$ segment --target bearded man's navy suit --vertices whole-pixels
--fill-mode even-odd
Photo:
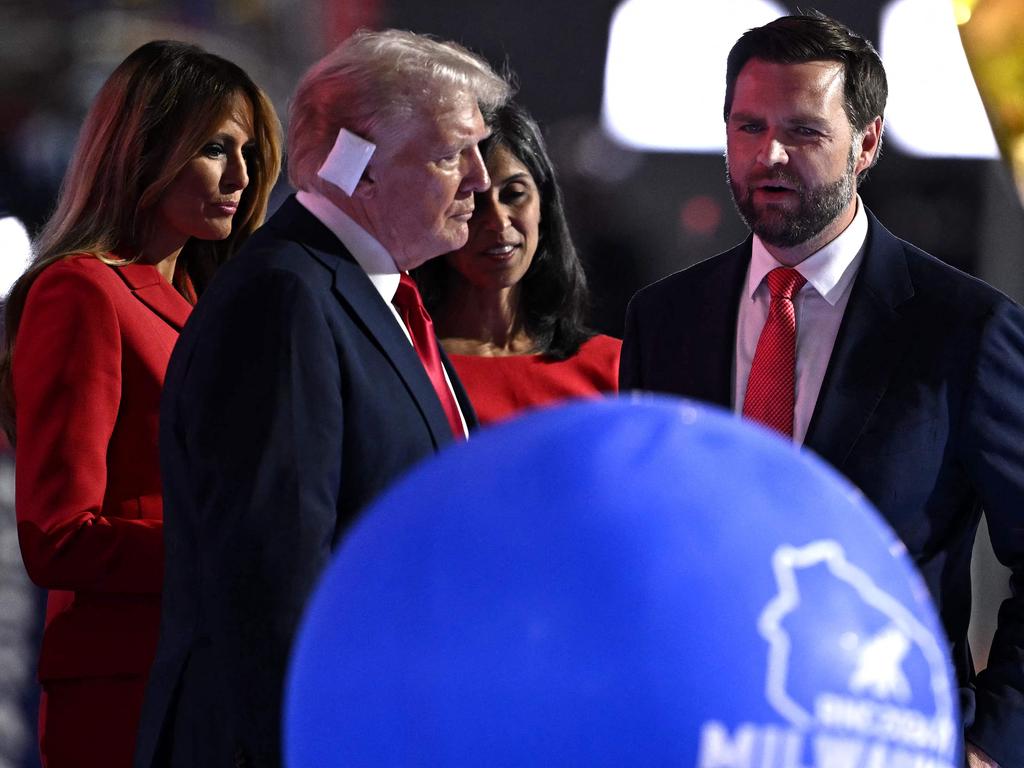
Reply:
[[[165,502],[166,569],[159,648],[150,679],[136,754],[136,766],[273,766],[279,764],[282,689],[290,645],[306,600],[343,535],[361,510],[406,470],[454,440],[450,425],[419,358],[386,302],[336,236],[293,197],[249,240],[240,254],[219,271],[181,336],[169,364],[162,403],[160,442]],[[475,426],[472,409],[450,365],[444,360],[466,421]]]
[[[889,233],[868,211],[869,229],[864,254],[826,371],[804,443],[858,486],[900,536],[930,589],[949,639],[959,683],[968,738],[1006,766],[1024,766],[1024,310],[993,288],[950,267]],[[664,279],[638,293],[629,305],[620,371],[620,388],[674,394],[731,408],[738,307],[750,259],[752,238],[731,250]],[[996,557],[1012,570],[1013,595],[1002,606],[987,669],[975,676],[966,637],[971,608],[970,559],[982,508],[986,513]]]

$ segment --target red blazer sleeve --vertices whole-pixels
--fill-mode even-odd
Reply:
[[[108,482],[108,446],[118,421],[122,392],[122,316],[112,291],[115,286],[101,279],[103,272],[78,268],[63,261],[44,270],[31,288],[14,346],[12,367],[17,431],[16,462],[16,510],[20,545],[27,570],[34,583],[50,589],[132,593],[158,593],[163,571],[162,519],[139,519],[139,507],[119,509],[105,499]]]

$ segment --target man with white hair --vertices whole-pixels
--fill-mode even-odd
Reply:
[[[290,182],[299,190],[218,274],[182,334],[167,371],[161,417],[161,451],[165,501],[166,568],[160,644],[147,692],[136,752],[136,766],[269,766],[280,764],[281,694],[290,645],[306,600],[333,551],[361,509],[410,466],[464,435],[475,422],[469,402],[440,348],[407,270],[466,243],[475,194],[490,184],[477,144],[488,133],[480,112],[506,102],[510,88],[483,60],[454,44],[392,30],[358,32],[313,66],[300,82],[292,106],[288,141]]]

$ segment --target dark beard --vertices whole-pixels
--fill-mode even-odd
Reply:
[[[771,177],[795,188],[799,197],[799,204],[795,212],[790,213],[779,210],[758,210],[753,203],[751,188],[741,189],[729,176],[727,164],[727,176],[736,209],[752,231],[766,244],[783,248],[790,248],[806,242],[820,233],[840,215],[849,203],[855,186],[854,168],[856,159],[851,152],[846,172],[838,180],[810,189],[806,188],[783,171]]]

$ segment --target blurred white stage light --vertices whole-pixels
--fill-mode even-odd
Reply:
[[[999,158],[999,151],[958,34],[952,3],[932,0],[895,0],[883,8],[879,51],[885,65],[890,89],[886,120],[886,137],[907,154],[934,157]]]
[[[0,218],[0,299],[5,298],[14,282],[24,271],[30,262],[31,250],[30,240],[25,228],[17,218],[11,216]]]
[[[711,4],[684,2],[677,0],[627,0],[619,5],[612,18],[606,63],[602,115],[603,129],[614,139],[630,148],[653,151],[723,152],[724,132],[722,112],[725,90],[725,67],[727,54],[736,39],[749,28],[761,25],[787,12],[784,6],[769,0],[724,0]]]
[[[734,41],[746,30],[790,12],[772,0],[724,0],[709,6],[666,0],[624,0],[612,16],[606,64],[602,113],[602,129],[618,143],[633,149],[651,151],[718,153],[724,150],[723,100],[726,57]],[[879,49],[887,70],[890,92],[886,116],[886,134],[900,150],[912,155],[943,157],[998,158],[998,150],[960,41],[951,4],[934,0],[894,0],[882,11]]]

